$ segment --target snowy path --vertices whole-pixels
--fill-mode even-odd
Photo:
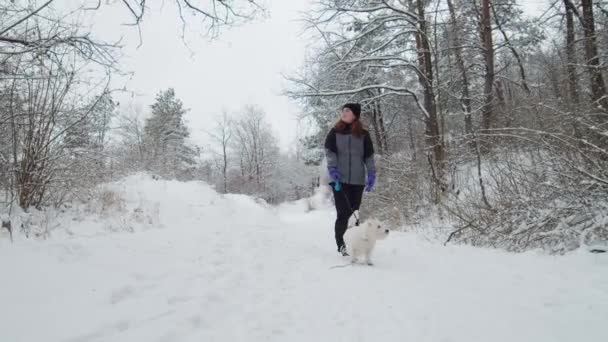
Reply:
[[[361,266],[328,269],[345,261],[334,253],[331,228],[332,211],[320,210],[305,213],[302,206],[294,204],[273,209],[260,207],[249,199],[237,196],[220,197],[196,186],[166,182],[162,187],[144,192],[147,198],[156,198],[160,203],[163,228],[133,233],[117,233],[94,237],[53,238],[44,242],[22,240],[11,246],[4,241],[0,246],[0,342],[39,341],[91,342],[104,341],[384,341],[493,341],[608,341],[608,257],[583,253],[562,257],[552,257],[533,254],[517,255],[458,246],[445,247],[421,241],[411,234],[396,233],[378,246],[374,268]]]

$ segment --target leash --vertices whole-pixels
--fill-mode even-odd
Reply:
[[[329,267],[329,269],[342,268],[350,266],[353,266],[353,263],[348,263],[350,264],[337,265]]]
[[[351,213],[355,218],[356,219],[355,226],[359,226],[360,222],[359,218],[352,206],[347,196],[343,190],[342,192],[341,186],[339,182],[335,182],[336,186],[334,188],[337,192],[341,192],[343,195],[344,199],[345,199],[348,206],[351,211]]]

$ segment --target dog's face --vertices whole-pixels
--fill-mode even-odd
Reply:
[[[368,234],[373,234],[371,235],[375,236],[376,240],[381,240],[386,238],[389,234],[389,229],[384,227],[382,223],[379,221],[374,219],[370,219],[363,223],[367,226],[366,227]]]

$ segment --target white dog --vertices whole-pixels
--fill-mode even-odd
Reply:
[[[374,219],[369,219],[357,226],[352,227],[347,230],[344,236],[346,244],[349,247],[352,259],[351,262],[356,263],[359,256],[364,256],[366,264],[372,266],[371,256],[377,240],[385,239],[389,233],[389,229],[383,227],[379,221]]]

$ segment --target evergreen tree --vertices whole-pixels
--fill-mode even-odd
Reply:
[[[165,91],[161,91],[156,97],[156,101],[151,107],[152,111],[152,115],[146,122],[144,129],[144,139],[147,155],[147,166],[150,171],[159,173],[162,176],[170,178],[188,178],[195,166],[195,159],[196,152],[194,148],[187,143],[189,132],[184,122],[183,116],[187,111],[180,100],[176,98],[174,89],[170,88]]]

